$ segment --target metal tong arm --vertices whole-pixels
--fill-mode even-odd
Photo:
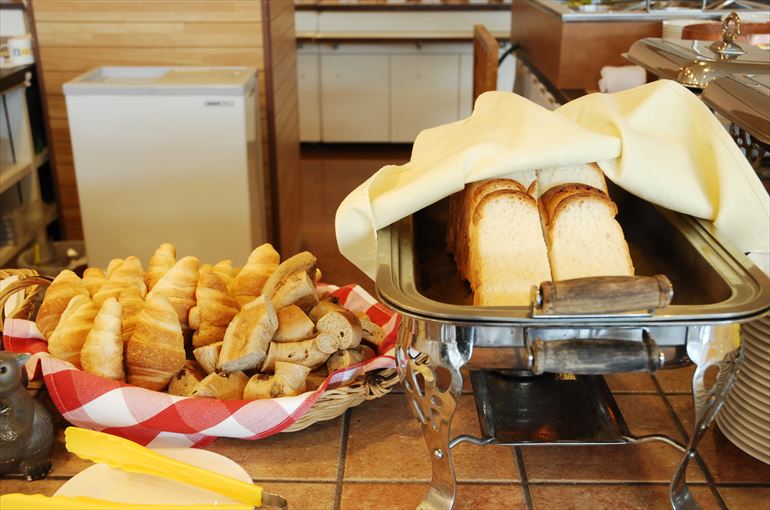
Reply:
[[[129,472],[149,474],[202,488],[257,507],[263,506],[263,492],[261,487],[234,479],[227,476],[181,462],[162,455],[129,440],[100,432],[74,427],[70,427],[65,430],[66,449],[79,457]]]
[[[579,315],[606,314],[638,311],[642,310],[650,312],[669,305],[673,297],[673,287],[669,279],[663,274],[653,276],[608,276],[581,278],[568,280],[542,282],[539,289],[534,288],[533,307],[533,315]]]

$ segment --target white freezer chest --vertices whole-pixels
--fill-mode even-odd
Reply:
[[[236,266],[243,264],[253,248],[267,239],[260,148],[258,101],[256,69],[247,68],[101,67],[64,84],[82,220],[89,265],[105,267],[111,258],[138,255],[145,265],[155,249],[161,242],[171,242],[177,246],[177,256],[196,255],[205,263],[214,263],[222,259],[232,259]]]

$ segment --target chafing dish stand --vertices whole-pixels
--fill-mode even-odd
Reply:
[[[658,276],[632,278],[615,286],[599,279],[567,282],[559,297],[581,286],[598,291],[598,299],[578,299],[579,314],[571,302],[557,300],[547,287],[564,283],[545,282],[534,296],[532,307],[474,307],[467,290],[444,247],[446,199],[379,231],[377,293],[382,302],[402,314],[397,343],[397,364],[410,406],[422,429],[432,463],[432,482],[419,509],[451,509],[455,500],[456,482],[451,449],[462,442],[483,445],[629,444],[661,440],[684,453],[670,485],[671,508],[688,510],[700,508],[688,489],[685,477],[688,463],[697,458],[696,446],[721,407],[739,369],[741,357],[738,323],[765,314],[770,306],[770,287],[767,277],[743,255],[730,250],[708,223],[653,206],[618,189],[613,194],[621,212],[618,218],[626,234],[638,274],[666,274],[682,292],[672,302],[669,278]],[[673,368],[693,362],[696,366],[693,382],[696,424],[687,446],[663,435],[633,437],[629,432],[600,374]],[[451,436],[451,423],[463,386],[462,368],[486,370],[471,374],[483,437]],[[716,384],[707,389],[703,376],[712,365],[720,368]],[[570,415],[568,420],[558,410],[568,402]],[[655,246],[663,247],[666,257],[656,253]]]

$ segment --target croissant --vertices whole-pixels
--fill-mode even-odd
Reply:
[[[107,279],[103,271],[97,267],[91,267],[84,270],[82,281],[92,299],[101,286],[107,281]]]
[[[57,326],[61,316],[72,298],[79,295],[85,297],[89,296],[88,291],[80,278],[73,272],[69,270],[64,270],[56,277],[47,290],[38,312],[36,322],[39,329],[46,338],[49,338]]]
[[[123,259],[119,258],[112,258],[108,264],[105,274],[108,279],[114,271],[123,263]]]
[[[231,293],[241,307],[251,301],[256,297],[261,295],[263,286],[271,275],[278,267],[281,258],[271,244],[266,243],[255,248],[248,258],[247,263],[235,277],[231,284]]]
[[[149,261],[147,271],[145,275],[145,282],[148,290],[151,290],[162,277],[167,272],[173,267],[176,262],[176,249],[174,245],[169,243],[163,243],[158,247]]]
[[[87,336],[80,352],[80,362],[84,371],[103,377],[121,381],[125,379],[123,364],[123,353],[124,347],[121,324],[122,310],[121,306],[115,298],[111,297],[106,300],[100,309],[94,320],[92,329]]]
[[[127,381],[131,384],[157,391],[165,389],[171,378],[184,366],[185,360],[184,340],[176,311],[166,298],[156,295],[148,295],[137,322],[135,331],[126,344],[125,354],[127,374]]]
[[[144,305],[144,300],[136,288],[131,287],[122,291],[119,297],[119,302],[122,308],[122,336],[124,345],[134,332],[139,315]]]
[[[221,277],[225,284],[229,287],[232,281],[239,272],[236,268],[233,267],[231,259],[230,259],[220,261],[215,265],[213,267],[214,272]]]
[[[62,315],[59,323],[48,340],[48,350],[51,355],[57,358],[71,363],[80,369],[80,352],[88,334],[93,326],[94,320],[99,310],[87,296],[79,295],[71,299]]]
[[[147,296],[160,296],[165,297],[175,310],[178,316],[179,322],[185,335],[190,331],[188,319],[190,309],[195,305],[195,294],[198,281],[198,275],[200,263],[197,257],[188,256],[181,259],[158,281]]]
[[[131,287],[136,288],[142,298],[147,292],[143,276],[143,269],[140,260],[135,256],[129,256],[116,268],[110,272],[107,280],[99,289],[96,293],[93,298],[95,304],[100,307],[109,297],[119,298],[120,293],[124,290]]]
[[[195,330],[192,336],[192,343],[194,347],[198,347],[221,341],[229,324],[238,312],[237,302],[231,297],[226,284],[222,277],[216,272],[216,268],[206,264],[200,269],[198,285],[196,291],[196,305],[189,312],[189,326]]]

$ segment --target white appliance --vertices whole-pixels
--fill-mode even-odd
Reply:
[[[137,255],[145,265],[160,242],[171,242],[177,246],[177,257],[196,255],[205,263],[215,263],[222,259],[232,259],[236,266],[242,265],[254,247],[266,241],[266,230],[256,72],[254,68],[156,67],[101,67],[88,72],[63,85],[66,101],[84,234],[89,265],[103,267],[113,258]]]

